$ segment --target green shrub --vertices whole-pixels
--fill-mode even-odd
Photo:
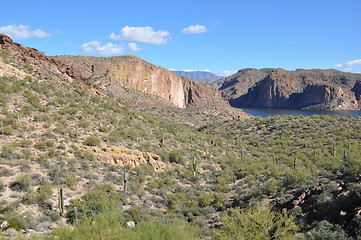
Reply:
[[[53,193],[52,188],[52,184],[51,186],[50,182],[45,182],[41,184],[41,185],[37,190],[38,195],[37,197],[39,202],[43,203],[44,202],[51,197]]]
[[[9,136],[10,135],[12,135],[13,131],[13,127],[11,126],[5,126],[5,128],[4,126],[0,132],[1,134]]]
[[[7,228],[12,228],[18,231],[19,231],[25,227],[24,220],[19,217],[13,217],[8,220],[8,224]]]
[[[85,143],[88,146],[96,146],[100,144],[101,142],[101,141],[98,137],[94,136],[90,136],[86,138]]]
[[[15,181],[10,183],[9,187],[14,191],[27,191],[29,189],[31,182],[32,181],[30,176],[26,174],[25,175],[21,175],[17,177]]]
[[[99,185],[88,191],[81,199],[72,201],[69,207],[70,211],[68,211],[67,217],[70,222],[74,222],[74,207],[77,207],[78,213],[78,219],[83,219],[93,217],[102,213],[112,211],[116,209],[116,203],[120,201],[119,195],[115,195],[113,187],[111,185],[107,185]]]
[[[183,163],[183,158],[181,154],[177,151],[175,150],[171,150],[169,153],[168,158],[170,162],[181,163]]]
[[[91,125],[90,124],[88,121],[84,120],[80,120],[79,123],[79,127],[83,128],[87,128]]]
[[[245,209],[232,209],[222,214],[221,229],[215,232],[220,240],[229,240],[238,239],[242,240],[261,239],[285,239],[283,240],[293,239],[299,229],[295,222],[295,218],[287,213],[281,213],[273,211],[268,207],[266,207],[259,205]]]
[[[332,224],[325,220],[318,223],[315,228],[310,231],[310,232],[306,234],[306,239],[311,240],[352,240],[353,238],[347,236],[347,235],[340,226],[336,225],[332,225]]]
[[[94,240],[103,239],[121,239],[144,240],[167,240],[171,239],[178,240],[189,240],[200,239],[197,233],[197,228],[181,219],[176,219],[162,223],[152,220],[145,221],[137,224],[135,228],[125,228],[125,219],[119,210],[114,211],[106,211],[92,218],[86,218],[79,223],[71,230],[69,226],[64,226],[53,230],[52,235],[59,239],[75,240],[80,239]]]
[[[199,207],[205,208],[204,207],[210,206],[214,199],[213,194],[203,193],[201,193],[199,197],[198,202]]]
[[[65,183],[68,187],[72,187],[76,185],[78,181],[76,177],[77,176],[67,176],[65,179]]]
[[[52,140],[46,140],[44,141],[40,141],[35,144],[34,147],[42,151],[45,151],[54,146],[54,141]]]

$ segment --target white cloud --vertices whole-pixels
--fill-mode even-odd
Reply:
[[[357,66],[361,66],[361,59],[359,59],[355,60],[349,61],[343,64],[340,64],[340,63],[333,66],[338,68],[343,67],[348,67]]]
[[[355,60],[349,61],[344,65],[349,66],[355,66],[360,65],[361,67],[361,59],[359,59]]]
[[[52,35],[39,29],[34,30],[32,31],[30,27],[31,26],[21,25],[9,25],[7,26],[0,27],[0,33],[6,34],[7,35],[14,39],[22,39],[35,37],[42,38],[49,37]]]
[[[112,55],[121,54],[124,50],[123,46],[121,45],[117,45],[110,43],[103,45],[98,41],[92,41],[81,45],[83,46],[79,49],[82,51],[90,53],[94,53],[100,55]]]
[[[206,33],[208,30],[205,26],[201,25],[192,25],[188,27],[183,29],[182,32],[184,34],[190,35],[191,34],[195,34]]]
[[[141,51],[142,49],[141,47],[140,49],[136,43],[128,43],[128,49],[131,51]]]
[[[118,35],[114,33],[112,33],[109,37],[110,39],[117,40],[121,40],[132,41],[141,42],[159,45],[168,43],[167,42],[167,38],[166,37],[170,35],[170,33],[166,31],[161,30],[159,31],[154,31],[153,27],[148,26],[144,27],[132,27],[126,26],[120,30],[120,34]]]
[[[333,66],[339,68],[340,67],[344,67],[344,64],[339,64],[341,63],[335,65]]]

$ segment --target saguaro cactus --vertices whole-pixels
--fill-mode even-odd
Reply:
[[[293,161],[294,159],[293,164],[293,169],[295,172],[296,167],[296,163],[297,159],[296,153],[294,153],[294,157]]]
[[[63,188],[60,188],[59,191],[58,205],[60,214],[62,217],[64,213],[64,197]]]
[[[194,179],[196,176],[197,166],[197,162],[194,155],[193,154],[192,167],[193,175]]]
[[[77,222],[77,218],[78,214],[77,207],[74,207],[74,222]]]
[[[335,141],[332,145],[332,154],[335,158],[337,149],[336,147],[336,145]]]
[[[123,173],[123,180],[124,192],[127,192],[128,190],[128,178],[126,170],[126,168],[124,168]]]

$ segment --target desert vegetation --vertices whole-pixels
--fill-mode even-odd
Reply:
[[[168,105],[160,107],[133,105],[121,97],[100,96],[78,82],[60,82],[51,77],[41,78],[28,65],[18,65],[30,75],[23,78],[12,76],[0,76],[0,211],[1,237],[13,239],[216,239],[358,239],[361,233],[360,201],[361,189],[361,122],[359,117],[343,116],[319,116],[305,117],[282,116],[262,118],[254,117],[241,120],[213,121],[214,115],[200,125],[181,120],[190,117],[186,113]],[[109,158],[107,150],[116,148],[130,152],[127,156],[132,158],[136,150],[145,156],[151,156],[165,164],[160,166],[147,162],[140,165],[130,161],[122,165],[122,159]],[[11,62],[11,55],[3,53],[0,57]],[[194,120],[198,118],[197,113],[192,111]],[[134,223],[134,227],[128,227],[127,223]]]

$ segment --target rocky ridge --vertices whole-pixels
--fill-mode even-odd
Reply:
[[[117,95],[118,87],[130,88],[159,97],[166,100],[176,106],[182,108],[193,106],[212,104],[216,102],[224,102],[218,90],[217,90],[191,79],[183,79],[174,73],[166,69],[159,67],[134,56],[100,57],[72,56],[56,56],[51,58],[70,66],[74,72],[75,78],[79,78],[86,79],[93,84],[99,86],[104,90],[112,94]]]
[[[163,98],[170,102],[176,106],[181,108],[185,107],[184,101],[183,86],[181,78],[167,70],[149,63],[137,57],[133,56],[105,57],[68,56],[57,56],[52,58],[70,66],[74,71],[75,78],[81,78],[86,79],[91,82],[112,93],[113,86],[117,85],[133,89]]]
[[[318,108],[332,110],[357,110],[361,109],[360,95],[361,93],[361,74],[347,73],[334,70],[326,70],[316,69],[310,70],[298,69],[295,71],[287,71],[283,69],[272,69],[244,69],[240,70],[235,74],[227,78],[220,89],[223,97],[229,101],[232,106],[239,107],[255,107],[278,108]]]

